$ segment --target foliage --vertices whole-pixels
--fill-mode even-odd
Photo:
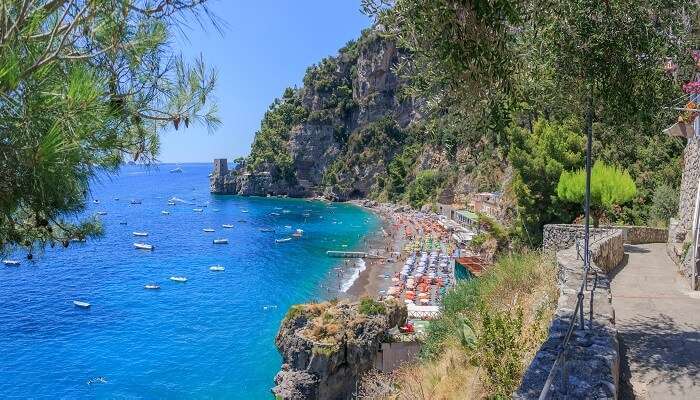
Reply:
[[[441,187],[446,178],[439,170],[423,170],[418,173],[413,181],[407,186],[406,197],[409,204],[415,208],[420,208],[427,203],[434,202]]]
[[[603,211],[612,211],[613,207],[619,206],[632,200],[636,194],[636,186],[629,173],[615,166],[609,166],[599,161],[593,165],[591,172],[590,190],[591,198],[591,208]],[[557,188],[557,194],[559,198],[565,201],[581,204],[584,200],[586,177],[585,169],[580,169],[574,172],[565,171],[561,174]]]
[[[538,243],[541,239],[541,231],[543,224],[570,219],[571,210],[556,197],[556,184],[561,173],[583,165],[584,138],[575,129],[575,122],[557,123],[540,120],[535,122],[531,133],[523,128],[515,127],[511,129],[511,145],[509,157],[514,173],[512,188],[517,200],[518,220],[514,229],[517,235],[529,239],[533,243]]]
[[[156,157],[159,149],[159,134],[172,126],[176,129],[198,123],[212,130],[220,124],[210,98],[216,81],[216,72],[207,69],[201,60],[189,67],[180,57],[172,56],[171,31],[179,28],[184,17],[202,21],[200,15],[210,15],[204,1],[183,0],[163,1],[138,0],[112,1],[105,0],[45,1],[19,0],[3,3],[2,18],[3,33],[0,41],[0,168],[3,172],[0,179],[0,251],[23,245],[31,253],[34,248],[58,244],[68,246],[71,238],[80,238],[101,233],[98,221],[77,217],[84,210],[90,182],[99,171],[113,172],[127,158],[148,163]]]
[[[539,253],[527,252],[503,256],[479,278],[459,282],[456,287],[445,295],[443,302],[443,313],[440,318],[431,322],[421,355],[423,360],[419,371],[412,371],[422,377],[400,375],[400,379],[394,385],[402,388],[412,386],[411,382],[418,380],[426,390],[443,390],[457,393],[454,387],[441,388],[455,371],[472,370],[470,380],[462,383],[466,386],[461,393],[474,392],[476,380],[483,392],[473,397],[507,398],[517,386],[523,373],[523,367],[544,341],[557,298],[556,265],[552,257]],[[457,351],[465,356],[461,358],[453,357]],[[441,365],[448,365],[445,370],[435,370]]]
[[[249,158],[249,166],[253,171],[264,163],[268,163],[276,167],[280,176],[289,181],[294,180],[292,161],[287,145],[290,132],[293,127],[305,121],[308,115],[307,110],[303,107],[296,91],[288,87],[282,98],[274,100],[262,119],[260,130],[256,133]]]
[[[370,298],[362,298],[359,303],[358,310],[361,314],[368,315],[378,315],[385,314],[386,310],[385,306],[381,303]]]
[[[677,215],[679,198],[679,191],[667,184],[658,186],[654,194],[653,200],[650,212],[651,220],[662,226],[667,226],[669,219]]]

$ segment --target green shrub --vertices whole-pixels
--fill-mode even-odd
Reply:
[[[293,305],[290,307],[285,315],[284,320],[289,320],[294,319],[300,316],[304,313],[304,306],[300,304],[296,304],[298,305]]]
[[[679,191],[667,184],[662,184],[657,187],[653,197],[650,213],[650,222],[658,224],[662,226],[667,226],[668,220],[676,215],[678,209]]]
[[[488,388],[492,398],[509,398],[518,385],[523,368],[522,355],[524,351],[520,339],[523,326],[523,315],[521,309],[505,311],[498,311],[483,307],[480,312],[481,322],[481,327],[476,346],[479,364],[485,369],[485,383]]]
[[[415,208],[420,208],[425,204],[435,200],[445,179],[444,174],[437,170],[425,170],[418,173],[415,179],[408,185],[406,193],[407,201]]]
[[[386,308],[382,303],[369,298],[364,298],[360,300],[358,309],[361,314],[368,315],[378,315],[386,313]]]

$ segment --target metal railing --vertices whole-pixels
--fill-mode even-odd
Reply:
[[[589,301],[588,330],[593,330],[594,297],[594,293],[597,288],[598,282],[598,275],[597,271],[591,271],[590,264],[593,254],[590,248],[586,255],[581,253],[585,251],[580,239],[576,238],[575,243],[577,260],[583,260],[584,266],[583,278],[577,293],[577,298],[574,310],[569,321],[569,325],[563,340],[559,347],[559,352],[542,389],[540,393],[539,400],[545,400],[549,397],[557,372],[561,370],[562,378],[562,390],[565,397],[568,393],[569,379],[567,366],[567,362],[570,350],[569,346],[574,330],[577,324],[580,331],[585,330],[584,307],[585,292],[590,292]],[[615,232],[612,229],[589,233],[590,245]],[[592,287],[589,289],[588,279],[591,272],[593,273],[593,280]]]

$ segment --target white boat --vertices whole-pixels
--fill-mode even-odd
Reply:
[[[290,225],[285,225],[285,228],[290,229],[293,227]]]
[[[172,173],[182,173],[183,171],[179,166],[175,168],[170,170],[169,172]]]
[[[131,204],[137,205],[135,204],[141,204],[141,200],[135,199],[134,199],[130,201],[130,205]]]
[[[94,200],[93,201],[94,204],[99,204],[99,200],[96,199]]]
[[[104,216],[102,215],[107,215],[107,212],[103,211],[99,211],[98,213],[97,211],[97,215]]]
[[[169,211],[163,210],[162,209],[161,214],[165,215],[169,215],[170,213]]]
[[[211,228],[204,228],[203,231],[209,233],[214,232],[215,230]]]
[[[240,211],[243,213],[247,213],[250,212],[246,209],[241,209]]]
[[[222,224],[221,226],[224,228],[234,228],[234,225],[230,224]]]
[[[133,236],[137,236],[142,237],[148,236],[148,233],[146,232],[138,232],[134,231],[136,232],[132,232]]]
[[[141,243],[135,243],[133,244],[135,248],[145,250],[154,250],[154,246],[149,244]]]
[[[303,230],[301,229],[296,229],[296,231],[291,235],[297,238],[299,238],[303,236]]]
[[[85,309],[90,308],[91,304],[83,301],[75,300],[74,299],[73,303],[76,307],[83,308]]]
[[[281,243],[290,241],[293,239],[290,237],[286,237],[288,238],[275,239],[276,244],[277,243]]]
[[[209,268],[210,271],[218,272],[220,271],[224,271],[225,269],[226,268],[220,265],[214,265]]]
[[[201,208],[193,208],[193,211],[196,212],[203,212],[203,209]]]
[[[150,290],[155,290],[160,289],[160,286],[156,284],[148,284],[144,285],[144,288]]]
[[[11,259],[5,259],[1,262],[6,265],[9,266],[18,266],[20,265],[20,261]]]
[[[70,242],[77,243],[86,242],[86,240],[85,239],[77,238],[74,238],[70,239]]]
[[[168,201],[167,204],[173,206],[177,204],[173,201]]]
[[[276,230],[273,228],[259,228],[260,232],[273,232]]]
[[[228,239],[224,238],[220,239],[215,239],[213,240],[213,244],[228,244]]]
[[[182,283],[187,282],[187,278],[183,276],[171,276],[169,279],[172,281],[176,282],[180,282]]]
[[[280,216],[280,214],[275,212],[273,212],[268,215],[272,216]]]

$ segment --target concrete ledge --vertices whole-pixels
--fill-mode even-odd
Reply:
[[[619,383],[620,356],[614,317],[615,313],[611,303],[610,283],[607,274],[615,268],[624,258],[624,247],[625,237],[629,238],[629,229],[626,237],[623,229],[599,228],[597,237],[591,244],[592,259],[591,272],[588,278],[587,287],[591,289],[597,274],[597,283],[593,295],[592,329],[588,329],[591,291],[587,291],[583,302],[586,327],[584,331],[575,330],[567,350],[566,362],[554,372],[549,399],[616,399]],[[583,278],[584,269],[583,262],[579,259],[575,246],[557,251],[558,268],[560,295],[556,311],[546,340],[527,369],[520,387],[513,395],[514,399],[537,399],[542,391],[555,361],[562,350],[561,346],[570,324],[573,311],[576,307],[577,293]],[[571,233],[570,237],[578,237],[579,228],[568,226],[557,226],[553,228],[548,225],[550,231]],[[568,376],[568,384],[565,389],[563,373],[566,369]]]

